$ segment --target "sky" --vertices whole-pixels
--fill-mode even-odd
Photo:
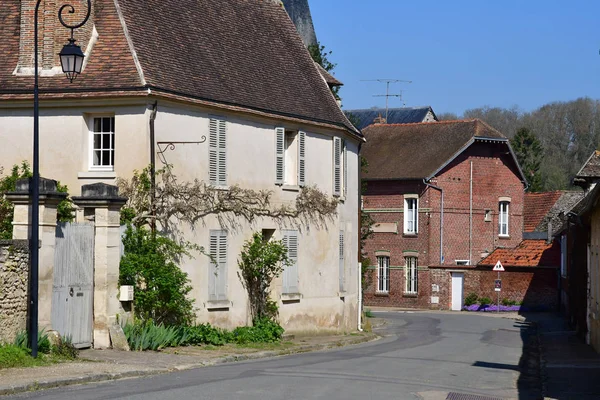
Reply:
[[[402,94],[402,100],[394,97],[388,99],[391,107],[431,105],[436,113],[453,112],[460,116],[465,110],[485,106],[511,107],[516,105],[525,111],[531,111],[549,102],[573,100],[580,97],[600,98],[600,0],[428,0],[308,0],[319,42],[333,52],[328,58],[337,65],[333,74],[346,85],[340,91],[344,109],[369,108],[375,106],[385,106],[385,97],[372,97],[386,92],[385,83],[364,81],[375,79],[399,79],[413,82],[392,84],[390,94]]]

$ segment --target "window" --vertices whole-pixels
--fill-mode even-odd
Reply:
[[[509,201],[501,201],[499,204],[499,236],[503,236],[508,237],[509,235]]]
[[[276,184],[282,185],[301,186],[305,186],[305,169],[306,143],[306,136],[305,132],[299,131],[290,131],[283,128],[276,128]]]
[[[340,230],[339,239],[339,291],[344,293],[345,289],[345,273],[344,250],[344,232]]]
[[[210,184],[214,186],[227,186],[226,147],[226,121],[221,119],[214,118],[210,118],[209,123],[209,174]]]
[[[298,232],[294,230],[285,230],[283,233],[283,243],[287,249],[287,256],[290,261],[290,265],[285,266],[282,276],[282,294],[295,294],[299,293],[298,274]]]
[[[377,290],[378,292],[387,293],[389,292],[389,278],[390,264],[390,260],[389,256],[377,256],[378,270],[378,285]]]
[[[563,234],[561,237],[561,276],[566,278],[567,274],[567,236]]]
[[[418,280],[417,261],[417,257],[406,257],[405,260],[406,264],[405,269],[405,273],[406,287],[405,292],[408,294],[417,294],[418,290]]]
[[[404,195],[404,234],[415,235],[418,233],[418,195]]]
[[[334,137],[333,140],[333,192],[334,196],[346,196],[347,188],[347,153],[345,141],[338,137]]]
[[[104,117],[93,117],[90,145],[90,170],[103,171],[114,171],[115,125],[115,118],[112,116],[108,116]]]
[[[210,230],[209,253],[211,257],[209,269],[208,286],[209,284],[209,300],[214,301],[227,300],[227,231],[223,230]]]
[[[462,266],[460,265],[466,266],[470,264],[470,260],[455,260],[457,266]]]

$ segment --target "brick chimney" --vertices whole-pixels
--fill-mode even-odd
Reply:
[[[41,76],[51,76],[61,72],[60,65],[59,53],[70,37],[70,30],[62,26],[58,18],[58,12],[61,6],[71,3],[75,9],[75,13],[70,15],[68,6],[63,13],[63,19],[70,24],[77,24],[83,20],[87,12],[87,2],[83,0],[41,0],[38,15],[38,31],[39,67]],[[19,60],[15,71],[15,75],[33,75],[34,53],[34,16],[37,0],[21,0]],[[95,3],[104,0],[92,0],[92,9],[90,19],[85,25],[74,32],[77,43],[85,53],[92,36],[93,29],[93,22]]]

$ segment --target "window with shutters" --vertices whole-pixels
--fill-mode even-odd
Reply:
[[[390,256],[378,256],[377,259],[378,283],[377,288],[377,292],[384,293],[389,293],[389,283],[390,261]]]
[[[404,234],[411,235],[416,235],[418,232],[418,195],[404,195]]]
[[[226,149],[227,141],[227,125],[225,120],[212,117],[209,121],[209,176],[210,184],[214,186],[227,186],[227,153]]]
[[[345,284],[346,279],[345,274],[345,263],[344,250],[345,252],[344,243],[344,232],[340,230],[339,239],[339,291],[342,292],[346,291]]]
[[[209,289],[209,301],[220,301],[228,299],[227,291],[228,287],[227,282],[227,231],[223,230],[210,230],[210,237],[209,248],[210,260],[208,281]]]
[[[405,293],[410,294],[418,294],[418,282],[417,257],[405,257],[405,278],[406,284],[405,289]]]
[[[90,136],[89,167],[89,171],[114,171],[115,137],[115,120],[114,116],[100,116],[96,117],[92,117],[91,122]]]
[[[499,236],[508,237],[509,235],[509,201],[500,201],[499,204]]]
[[[285,266],[282,276],[282,294],[295,294],[299,293],[298,264],[298,231],[292,230],[283,230],[283,243],[287,249],[287,255],[290,262],[289,265]]]
[[[346,142],[338,137],[334,137],[333,140],[333,192],[334,196],[346,196],[347,190],[347,157]]]
[[[276,128],[276,184],[291,186],[304,186],[306,180],[305,171],[306,165],[305,161],[306,153],[306,134],[302,131],[292,131],[281,128]]]

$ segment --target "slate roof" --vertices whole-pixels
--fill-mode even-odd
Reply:
[[[334,126],[359,136],[360,132],[353,127],[338,106],[334,97],[320,75],[288,15],[279,2],[263,0],[95,0],[95,22],[99,38],[93,49],[86,69],[72,85],[67,84],[63,75],[40,78],[40,88],[45,97],[65,97],[66,92],[75,97],[88,96],[101,92],[104,96],[122,96],[124,92],[147,96],[148,88],[156,95],[166,95],[206,102],[215,106],[236,107],[253,112]],[[20,0],[5,0],[0,8],[0,54],[4,55],[0,68],[0,99],[29,98],[33,83],[33,77],[16,77],[12,75],[18,60],[20,20]],[[119,6],[125,25],[121,24],[115,3]],[[139,64],[139,72],[131,50],[135,51]]]
[[[430,178],[477,139],[490,139],[508,144],[508,140],[499,132],[482,121],[475,119],[471,120],[458,120],[410,124],[382,124],[370,125],[362,131],[367,141],[363,146],[361,153],[367,160],[369,164],[368,172],[364,174],[364,179],[417,179]]]
[[[554,241],[549,244],[544,240],[523,240],[518,246],[513,249],[503,248],[498,248],[477,264],[480,266],[494,266],[499,261],[506,267],[556,267],[560,266],[560,245],[558,241]]]
[[[330,86],[343,86],[343,83],[337,79],[319,64],[315,62],[315,66],[316,66],[319,72],[325,80]]]
[[[435,119],[438,120],[430,106],[425,107],[414,107],[392,108],[388,109],[388,118],[387,123],[392,124],[419,123],[423,121],[429,112],[433,113]],[[385,108],[375,108],[371,109],[366,109],[346,110],[347,113],[352,113],[352,115],[356,117],[359,122],[356,128],[362,129],[374,123],[375,119],[381,117],[385,118],[386,114]]]

